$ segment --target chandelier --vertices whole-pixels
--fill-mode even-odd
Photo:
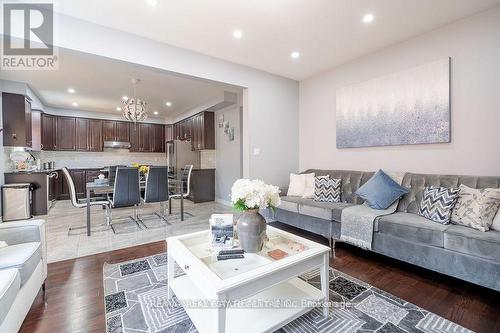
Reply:
[[[133,85],[134,89],[134,98],[127,98],[123,100],[123,114],[124,118],[135,123],[135,122],[142,121],[146,119],[148,115],[147,114],[146,107],[147,103],[143,100],[136,97],[136,85],[141,81],[138,79],[132,79],[131,81]]]

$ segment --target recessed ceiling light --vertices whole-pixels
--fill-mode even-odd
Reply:
[[[374,19],[374,15],[370,13],[368,13],[363,16],[362,21],[365,23],[371,23]]]
[[[67,91],[72,94],[76,92],[74,88],[68,88]]]
[[[74,102],[73,101],[72,106],[77,107],[78,105],[78,103]]]
[[[300,58],[300,53],[297,51],[293,51],[290,55],[292,59],[296,59]]]
[[[156,0],[146,0],[146,1],[149,5],[154,6],[158,5],[158,2],[160,1]]]
[[[129,97],[125,95],[123,97],[122,95],[122,100],[126,101],[127,99],[128,101]]]
[[[122,108],[120,107],[116,107],[117,112],[118,111],[122,111]]]
[[[160,113],[158,111],[154,111],[153,113],[154,115],[158,115]]]
[[[171,105],[172,107],[172,103],[169,101],[167,101],[166,104],[166,106],[170,107]]]
[[[243,34],[241,30],[235,30],[233,33],[233,37],[236,39],[241,39]]]

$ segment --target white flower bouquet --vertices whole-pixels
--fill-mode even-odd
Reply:
[[[266,184],[262,181],[258,180],[240,179],[233,184],[231,192],[231,202],[236,210],[244,211],[248,210],[269,208],[274,209],[280,205],[281,201],[279,194],[280,192],[279,188],[276,186]]]

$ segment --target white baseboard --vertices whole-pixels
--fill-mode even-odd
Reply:
[[[232,207],[232,205],[230,201],[219,198],[217,198],[214,200],[218,203],[223,204],[223,205]]]

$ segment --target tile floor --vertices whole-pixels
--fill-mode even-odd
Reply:
[[[68,199],[64,201],[57,201],[47,216],[39,216],[47,221],[47,255],[49,263],[118,249],[163,240],[167,237],[207,229],[209,216],[214,213],[224,213],[231,212],[231,207],[214,202],[195,204],[185,199],[185,212],[190,213],[194,216],[185,215],[185,220],[181,221],[178,213],[180,204],[179,200],[173,200],[172,215],[167,217],[171,225],[166,224],[157,217],[145,216],[161,209],[159,204],[148,204],[140,207],[139,214],[144,216],[145,223],[149,228],[140,231],[131,220],[127,220],[127,216],[132,215],[133,210],[129,208],[122,208],[113,210],[113,215],[116,234],[108,227],[99,225],[105,223],[105,211],[99,207],[92,207],[91,213],[92,217],[93,231],[91,236],[87,236],[85,228],[69,231],[70,227],[84,226],[86,222],[86,209],[74,208]]]

